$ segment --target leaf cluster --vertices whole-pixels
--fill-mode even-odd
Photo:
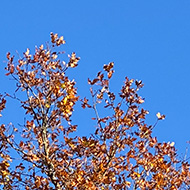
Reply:
[[[87,79],[90,86],[91,100],[86,97],[80,99],[75,86],[76,82],[70,79],[66,74],[67,70],[78,66],[79,57],[74,53],[68,56],[68,61],[61,61],[61,56],[66,53],[56,51],[56,48],[66,43],[64,39],[56,34],[50,33],[51,44],[44,48],[44,46],[36,47],[33,56],[29,49],[15,62],[15,58],[9,53],[7,53],[7,76],[11,76],[16,82],[16,92],[19,91],[25,94],[25,98],[19,98],[15,95],[10,95],[0,96],[0,112],[5,109],[6,99],[8,97],[16,99],[25,111],[26,116],[24,125],[17,128],[11,123],[8,125],[2,124],[0,130],[0,184],[5,189],[54,189],[59,190],[63,189],[67,190],[82,189],[139,189],[172,189],[189,188],[190,182],[189,164],[186,159],[182,160],[178,159],[177,152],[173,143],[165,142],[161,143],[151,134],[158,121],[166,117],[158,113],[155,125],[147,125],[145,121],[148,111],[142,108],[142,104],[145,100],[139,95],[139,91],[143,86],[142,81],[130,79],[126,77],[123,86],[118,94],[111,91],[110,82],[114,72],[114,63],[112,62],[103,66],[103,71],[98,72],[94,79]],[[96,123],[96,128],[93,134],[88,137],[71,135],[71,133],[77,130],[77,125],[72,124],[72,116],[74,109],[74,105],[80,100],[82,109],[90,109],[94,110],[94,118],[92,118]],[[103,110],[104,116],[102,116],[100,109]]]

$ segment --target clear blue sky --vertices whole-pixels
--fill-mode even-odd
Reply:
[[[153,133],[158,137],[159,141],[174,141],[179,152],[185,152],[186,142],[190,140],[190,35],[190,0],[181,0],[135,0],[131,1],[123,0],[98,0],[94,1],[84,0],[78,1],[71,0],[67,1],[59,0],[54,1],[46,0],[34,0],[30,1],[22,0],[18,1],[0,1],[0,60],[1,64],[0,71],[0,91],[3,92],[7,89],[11,93],[13,82],[4,76],[5,58],[8,51],[16,55],[16,49],[21,55],[28,47],[32,50],[35,45],[40,45],[48,41],[50,32],[54,32],[64,36],[66,41],[65,49],[69,54],[74,50],[81,59],[78,67],[70,73],[76,79],[79,92],[82,96],[89,96],[87,81],[88,77],[92,78],[101,69],[103,65],[111,61],[115,61],[115,73],[112,82],[112,89],[119,90],[124,80],[125,76],[136,79],[140,79],[144,82],[145,86],[140,93],[145,99],[144,107],[150,111],[147,121],[151,125],[156,121],[156,114],[158,111],[166,115],[166,119],[158,124]],[[3,113],[5,117],[0,119],[0,122],[14,121],[16,125],[23,122],[19,109],[14,107],[14,103],[10,101],[8,104],[8,110]],[[85,122],[86,112],[80,111],[75,115],[75,119],[79,124],[79,134],[87,134],[94,126],[89,122]]]

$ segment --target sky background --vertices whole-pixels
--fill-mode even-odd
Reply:
[[[154,131],[159,141],[174,141],[180,154],[185,153],[186,142],[190,140],[190,41],[190,0],[185,0],[181,1],[177,0],[135,0],[131,1],[123,0],[98,0],[94,1],[84,0],[79,1],[69,0],[70,1],[58,0],[53,1],[47,0],[35,0],[29,1],[23,0],[13,1],[0,1],[0,92],[12,92],[14,84],[5,74],[4,67],[5,67],[6,53],[9,51],[15,55],[17,50],[21,55],[29,48],[33,51],[36,44],[38,46],[50,40],[50,32],[58,33],[59,35],[63,35],[66,41],[65,49],[67,53],[75,52],[81,59],[77,68],[73,69],[70,73],[75,79],[80,97],[86,96],[90,99],[87,81],[87,77],[92,78],[102,69],[103,65],[113,61],[115,64],[115,72],[111,84],[111,90],[118,92],[123,84],[125,76],[136,79],[142,80],[145,85],[140,94],[146,99],[143,107],[147,109],[150,113],[147,118],[147,124],[154,124],[156,120],[156,113],[159,112],[166,115],[165,121],[160,121]],[[79,126],[79,134],[87,135],[95,128],[89,120],[93,116],[91,112],[80,111],[74,116],[74,120]],[[16,124],[23,122],[22,115],[17,104],[9,100],[7,106],[8,109],[3,112],[4,117],[0,119],[0,123],[4,122],[7,123],[11,121]],[[85,118],[89,115],[89,119]]]

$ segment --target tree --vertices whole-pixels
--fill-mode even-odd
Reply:
[[[7,125],[1,123],[0,132],[0,184],[3,189],[54,189],[58,190],[63,189],[67,190],[78,189],[119,189],[175,189],[190,188],[190,179],[189,164],[186,159],[178,159],[177,152],[173,143],[158,142],[156,137],[152,137],[152,132],[158,121],[166,117],[158,112],[156,124],[150,126],[146,124],[145,118],[148,111],[142,108],[143,98],[138,94],[138,90],[144,87],[142,81],[125,78],[125,82],[118,95],[110,91],[110,80],[114,72],[114,63],[112,62],[104,66],[102,71],[92,80],[88,79],[91,95],[91,100],[85,98],[79,98],[74,81],[69,79],[66,73],[67,70],[76,67],[79,59],[74,52],[70,56],[68,62],[61,61],[61,56],[65,53],[57,50],[61,45],[65,43],[64,39],[56,34],[51,33],[51,43],[44,48],[44,46],[36,47],[34,55],[31,55],[29,49],[24,53],[23,58],[19,58],[15,63],[14,56],[7,52],[7,76],[12,77],[16,83],[16,88],[15,92],[19,91],[24,94],[21,99],[15,94],[1,94],[0,99],[0,114],[5,109],[7,98],[12,98],[19,102],[22,107],[25,111],[25,122],[23,126],[16,127],[11,123]],[[77,130],[77,125],[72,124],[72,116],[74,104],[80,100],[82,108],[87,109],[93,109],[95,114],[93,119],[96,123],[96,130],[89,137],[85,136],[75,136],[73,132]],[[105,114],[105,116],[99,116],[99,108]]]

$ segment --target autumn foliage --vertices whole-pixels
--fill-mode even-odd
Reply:
[[[103,66],[103,71],[98,72],[97,76],[93,79],[87,79],[90,87],[91,98],[80,97],[75,86],[75,81],[70,79],[67,75],[67,70],[76,67],[80,58],[73,53],[69,56],[68,61],[63,61],[61,56],[66,53],[58,50],[59,46],[65,44],[64,38],[60,37],[56,34],[51,33],[51,43],[46,46],[36,47],[33,56],[29,49],[17,60],[8,52],[7,57],[6,75],[14,79],[16,83],[15,94],[0,94],[0,114],[3,115],[3,111],[9,98],[19,102],[21,106],[25,111],[25,121],[24,125],[16,126],[12,123],[8,124],[1,124],[0,131],[0,187],[3,189],[35,189],[39,190],[52,189],[59,190],[63,189],[68,190],[81,189],[103,190],[114,189],[118,190],[133,189],[189,189],[190,181],[189,163],[185,159],[181,160],[179,159],[173,142],[163,143],[158,142],[156,137],[151,134],[158,121],[166,117],[158,113],[155,125],[147,125],[145,121],[148,111],[142,108],[142,104],[145,100],[137,93],[143,86],[142,81],[133,80],[126,77],[123,85],[119,93],[111,92],[110,81],[114,72],[114,63],[112,62]],[[72,116],[76,102],[81,102],[82,109],[94,109],[94,117],[92,118],[96,123],[94,133],[89,136],[77,136],[77,125],[72,123]],[[17,96],[17,92],[24,94],[22,100]]]

